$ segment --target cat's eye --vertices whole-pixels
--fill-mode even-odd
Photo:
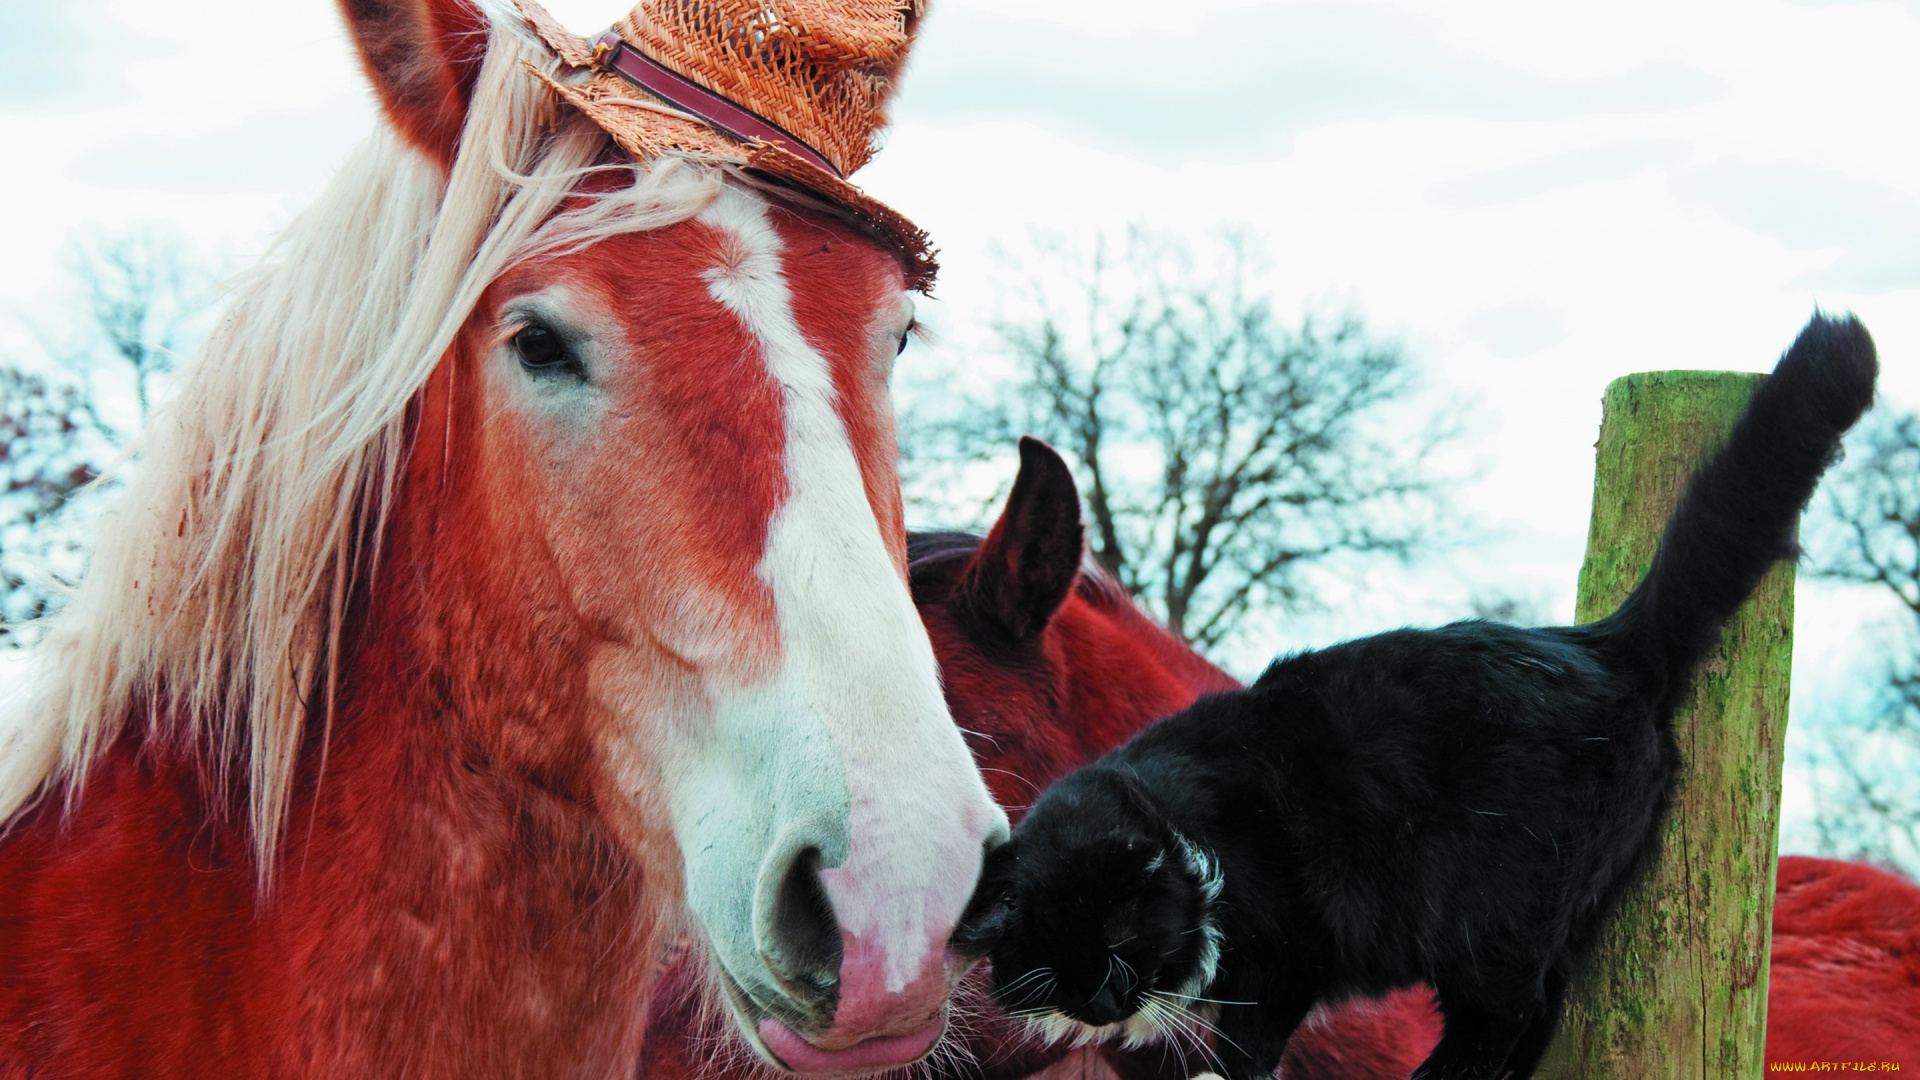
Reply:
[[[531,323],[514,334],[510,342],[522,367],[531,374],[568,374],[578,377],[584,375],[584,369],[566,342],[552,329],[539,323]]]

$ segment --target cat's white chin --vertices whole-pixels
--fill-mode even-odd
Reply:
[[[1212,1027],[1214,1010],[1204,1004],[1196,1008],[1189,1002],[1178,1001],[1170,995],[1151,995],[1159,1000],[1154,1007],[1141,1010],[1122,1020],[1106,1025],[1091,1025],[1057,1012],[1029,1014],[1022,1017],[1030,1035],[1049,1045],[1064,1043],[1074,1047],[1116,1042],[1129,1049],[1157,1043],[1170,1042],[1191,1044],[1196,1042],[1200,1032]]]
[[[1140,1013],[1107,1025],[1091,1025],[1056,1012],[1025,1016],[1025,1022],[1030,1034],[1048,1044],[1066,1043],[1075,1047],[1119,1041],[1129,1048],[1163,1040],[1167,1035]]]

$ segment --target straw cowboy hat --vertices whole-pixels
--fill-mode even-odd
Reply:
[[[570,33],[532,0],[516,0],[531,28],[583,78],[559,81],[540,75],[553,89],[610,134],[621,147],[640,159],[675,152],[736,164],[816,194],[844,210],[895,249],[908,269],[909,286],[926,290],[938,267],[925,232],[845,179],[868,161],[887,122],[886,109],[926,0],[641,0],[629,15],[592,40]]]

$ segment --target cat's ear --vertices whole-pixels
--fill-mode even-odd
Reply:
[[[366,72],[389,120],[406,140],[448,170],[451,165],[465,121],[470,97],[486,52],[489,22],[472,0],[339,0],[341,10]]]
[[[1084,541],[1078,493],[1070,469],[1052,447],[1028,435],[1020,440],[1021,467],[1003,512],[962,576],[954,595],[954,607],[976,623],[1016,643],[1037,635],[1065,601],[1079,571]]]

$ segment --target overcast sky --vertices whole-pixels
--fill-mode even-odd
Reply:
[[[1585,531],[1600,391],[1626,371],[1673,367],[1766,369],[1816,305],[1859,312],[1881,343],[1885,396],[1911,408],[1920,392],[1920,1],[1628,0],[1603,5],[1514,0],[1251,2],[1247,0],[936,0],[898,106],[889,147],[857,180],[930,230],[944,251],[939,303],[922,306],[943,342],[908,353],[916,372],[978,368],[995,268],[986,251],[1036,225],[1073,232],[1138,223],[1182,229],[1241,223],[1264,235],[1277,262],[1269,284],[1286,308],[1322,301],[1359,307],[1376,329],[1399,336],[1428,371],[1434,395],[1474,402],[1461,459],[1483,473],[1460,497],[1500,538],[1405,574],[1382,571],[1324,615],[1298,621],[1275,647],[1456,614],[1469,592],[1493,587],[1537,599],[1567,619]],[[316,191],[375,120],[370,99],[327,0],[0,0],[0,350],[26,347],[20,318],[59,310],[62,249],[74,231],[164,218],[201,242],[247,256]],[[1802,586],[1795,711],[1808,718],[1856,685],[1861,621],[1892,617],[1870,594]],[[579,31],[599,29],[622,12],[619,0],[552,0],[548,7]]]

